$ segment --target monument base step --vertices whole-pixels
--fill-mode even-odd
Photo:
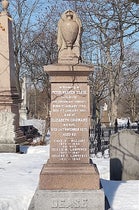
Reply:
[[[41,171],[40,176],[39,189],[42,190],[56,190],[60,189],[65,190],[89,190],[96,190],[100,189],[100,181],[98,171],[95,165],[85,164],[52,164],[46,163],[48,164],[45,164]]]
[[[19,152],[20,148],[18,144],[0,144],[0,153],[14,153]]]
[[[98,190],[52,190],[41,190],[37,189],[34,196],[33,197],[28,210],[52,210],[56,209],[69,210],[104,210],[105,208],[105,198],[104,193],[102,189]]]

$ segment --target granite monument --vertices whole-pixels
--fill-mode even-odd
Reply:
[[[50,158],[46,164],[44,165],[40,174],[39,185],[29,209],[31,210],[57,209],[61,208],[66,209],[104,210],[104,194],[100,187],[99,173],[95,165],[91,165],[89,159],[89,137],[90,115],[90,105],[88,80],[88,76],[93,70],[93,66],[80,63],[81,37],[82,25],[80,19],[74,11],[68,10],[62,14],[61,18],[58,24],[58,46],[59,52],[58,59],[58,63],[50,65],[44,67],[44,70],[49,74],[51,81],[51,122],[50,126],[51,130],[50,145]]]

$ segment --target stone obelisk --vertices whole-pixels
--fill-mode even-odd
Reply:
[[[40,176],[39,185],[30,208],[35,210],[54,209],[58,209],[60,208],[67,209],[104,210],[104,195],[102,190],[100,190],[99,175],[96,167],[90,164],[89,157],[89,137],[90,115],[89,88],[87,79],[89,75],[93,70],[93,66],[91,66],[80,63],[80,56],[82,25],[80,19],[74,11],[68,10],[62,14],[58,24],[58,37],[57,41],[59,53],[58,54],[58,63],[56,64],[45,66],[44,69],[50,76],[51,80],[51,122],[50,127],[51,131],[50,144],[50,158],[41,171]]]
[[[12,34],[12,19],[10,15],[7,10],[9,3],[7,0],[2,0],[2,6],[3,10],[0,14],[0,152],[16,152],[20,149],[19,148],[18,142],[24,137],[19,135],[21,135],[21,134],[19,130],[19,110],[18,105],[19,101],[19,97],[15,84],[15,76],[14,55],[13,43]]]

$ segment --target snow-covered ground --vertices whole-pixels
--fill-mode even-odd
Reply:
[[[45,146],[29,147],[26,154],[22,154],[2,153],[0,155],[0,210],[27,210],[31,200],[37,187],[39,179],[39,174],[43,164],[45,163],[49,157],[49,145]],[[139,180],[135,181],[131,180],[126,182],[114,181],[109,181],[109,158],[99,157],[101,158],[93,157],[93,161],[97,166],[100,174],[101,182],[104,188],[104,190],[110,204],[112,210],[139,210]],[[26,149],[26,147],[24,148],[21,149]]]
[[[131,120],[130,119],[126,118],[119,118],[117,119],[118,127],[127,127],[128,121],[129,120],[130,126],[137,126],[137,122],[131,122]]]

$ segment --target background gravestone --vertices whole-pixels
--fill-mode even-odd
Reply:
[[[110,179],[113,180],[138,180],[139,178],[139,134],[136,134],[134,131],[130,130],[121,130],[121,131],[113,135],[111,135],[110,140]]]
[[[20,120],[20,125],[24,125],[24,121],[28,120],[27,119],[27,79],[25,75],[22,81],[22,87],[21,85],[22,89],[22,92],[21,90],[22,95],[22,99],[21,106],[19,112],[20,118],[19,122]]]

